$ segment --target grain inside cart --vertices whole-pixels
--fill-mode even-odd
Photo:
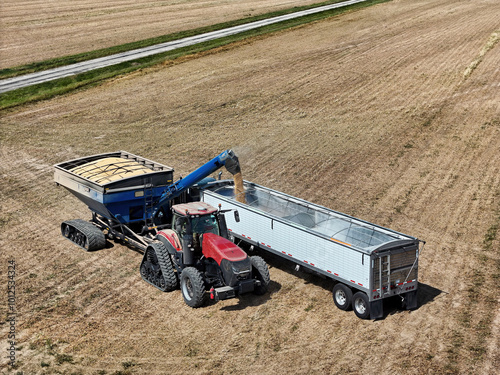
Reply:
[[[227,225],[233,237],[237,239],[288,259],[303,267],[338,281],[333,290],[333,298],[338,308],[345,310],[352,308],[358,317],[375,319],[383,316],[383,299],[398,295],[403,298],[407,309],[415,309],[417,305],[418,265],[419,245],[424,242],[415,238],[288,195],[250,182],[244,183],[247,204],[240,203],[235,199],[233,181],[218,181],[206,186],[202,192],[203,200],[211,204],[221,204],[224,210],[232,209],[235,215],[227,215]]]

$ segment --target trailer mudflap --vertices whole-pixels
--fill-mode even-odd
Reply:
[[[408,310],[413,310],[417,309],[418,305],[417,298],[417,290],[415,290],[404,294],[405,303],[407,311]]]
[[[384,300],[380,299],[379,300],[373,301],[370,302],[370,319],[375,320],[383,317],[383,301]]]

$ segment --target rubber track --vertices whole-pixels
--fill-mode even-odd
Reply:
[[[68,238],[71,242],[87,251],[93,251],[103,249],[106,245],[106,240],[104,235],[101,230],[89,222],[81,219],[76,219],[63,222],[63,224],[69,225],[79,231],[87,237],[89,245],[88,249],[87,249],[72,241]]]
[[[153,284],[157,288],[165,292],[174,291],[177,287],[177,278],[173,268],[169,253],[163,243],[159,241],[155,241],[151,246],[155,251],[162,274],[165,281],[166,285],[163,289],[158,286]]]

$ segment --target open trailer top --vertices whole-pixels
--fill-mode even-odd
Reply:
[[[232,215],[225,215],[228,229],[233,237],[264,250],[286,258],[299,265],[338,281],[333,290],[334,302],[340,309],[347,310],[352,306],[356,314],[362,318],[378,318],[383,316],[383,298],[399,295],[404,298],[407,310],[417,308],[418,260],[420,242],[417,238],[394,231],[265,187],[244,181],[246,204],[237,201],[235,195],[232,181],[218,181],[205,185],[201,192],[202,200],[213,205],[221,204],[222,210],[234,210]]]

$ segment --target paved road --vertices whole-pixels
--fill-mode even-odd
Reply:
[[[65,66],[7,79],[0,80],[0,93],[6,92],[29,86],[62,78],[117,64],[138,59],[149,56],[166,52],[180,48],[197,44],[213,40],[259,28],[265,26],[285,21],[350,5],[363,2],[368,0],[351,0],[310,9],[285,15],[245,24],[177,40],[112,55]]]

